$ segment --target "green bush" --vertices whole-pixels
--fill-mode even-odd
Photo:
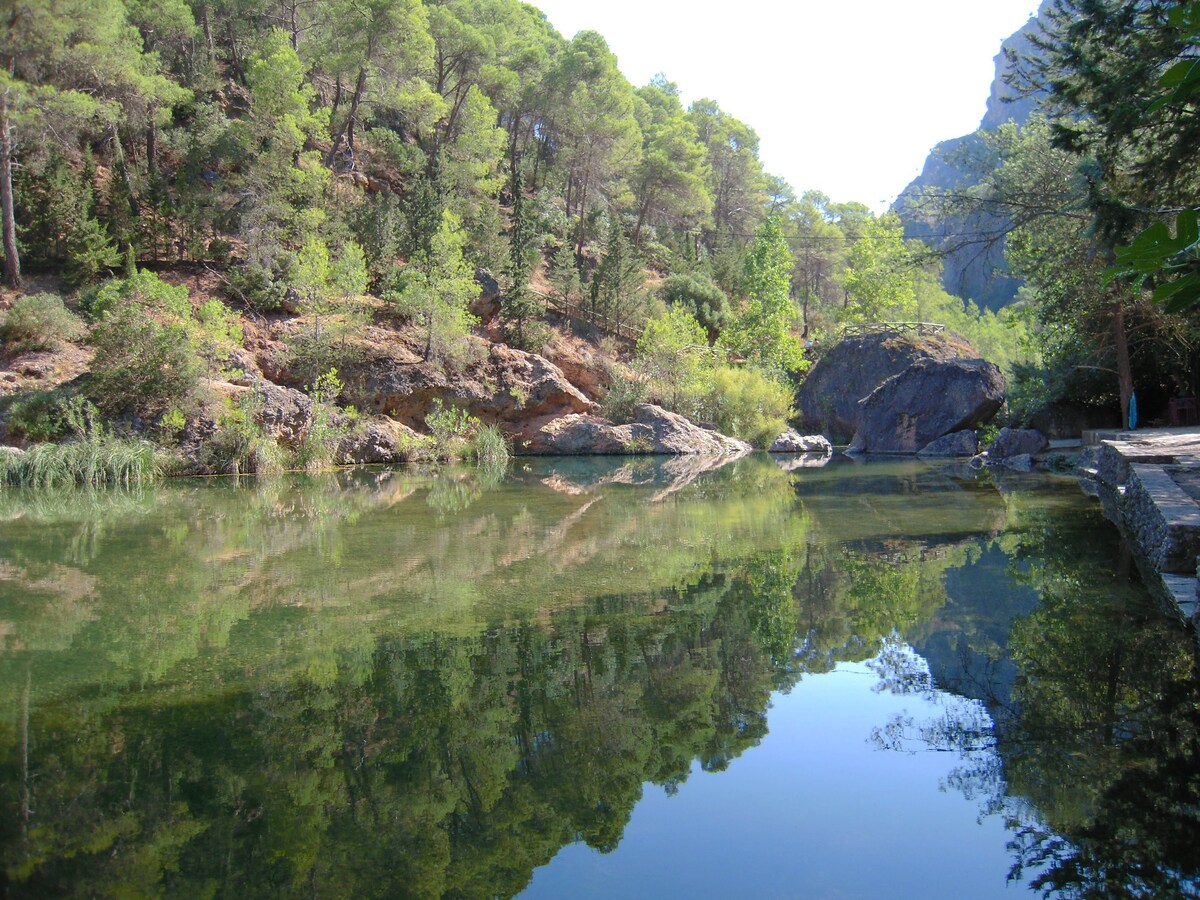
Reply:
[[[181,324],[163,324],[135,306],[127,304],[106,315],[92,332],[95,351],[88,393],[97,406],[109,414],[133,412],[143,415],[156,415],[188,401],[198,384],[202,368],[186,328]]]
[[[287,469],[288,457],[271,436],[267,435],[256,422],[256,413],[262,402],[261,395],[252,392],[244,395],[236,403],[230,402],[218,420],[215,431],[206,439],[201,456],[205,467],[210,471],[233,475],[256,474],[274,474]]]
[[[437,458],[448,459],[471,458],[482,468],[501,469],[508,464],[509,454],[507,441],[498,427],[484,424],[462,409],[444,406],[440,400],[435,400],[431,412],[424,418],[433,444],[432,452]]]
[[[82,338],[85,329],[81,320],[66,308],[61,297],[50,293],[40,293],[21,297],[15,301],[5,317],[0,333],[6,343],[18,350],[55,350],[64,343]]]
[[[15,398],[9,409],[8,428],[11,433],[36,442],[55,441],[70,435],[83,435],[89,431],[92,423],[98,419],[98,411],[88,400],[61,390],[36,392]]]
[[[334,457],[338,444],[349,434],[352,424],[358,418],[353,406],[342,412],[333,404],[341,394],[344,386],[335,368],[331,368],[319,376],[307,390],[313,401],[313,421],[295,452],[294,459],[295,467],[308,470],[318,470],[328,468],[335,462]]]
[[[660,297],[669,306],[677,306],[689,311],[702,326],[711,333],[718,332],[726,324],[728,317],[728,300],[721,288],[706,276],[693,274],[677,274],[667,278],[660,288]]]
[[[601,405],[601,412],[603,416],[613,422],[620,424],[632,421],[635,407],[649,401],[650,387],[649,382],[643,378],[626,374],[620,371],[614,371],[606,394]]]
[[[507,465],[509,458],[508,443],[499,427],[494,425],[484,425],[478,423],[468,442],[468,454],[480,467],[493,470],[502,469]]]
[[[723,433],[738,437],[758,447],[766,447],[786,429],[791,412],[792,390],[787,384],[771,379],[757,369],[720,366],[713,371],[708,390],[701,401],[700,416],[713,424]]]

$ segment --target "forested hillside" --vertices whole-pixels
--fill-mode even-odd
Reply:
[[[337,424],[353,402],[384,412],[361,361],[394,345],[445,374],[468,371],[479,359],[479,340],[547,354],[569,326],[591,341],[593,395],[614,419],[645,398],[757,440],[785,419],[794,382],[846,325],[897,320],[938,321],[966,334],[984,355],[1014,372],[1071,343],[1051,315],[993,314],[942,290],[937,258],[903,236],[899,217],[794,188],[762,169],[755,130],[707,98],[683,105],[679,88],[663,76],[635,88],[597,32],[560,36],[534,7],[511,0],[212,0],[15,0],[0,36],[0,210],[3,214],[5,357],[78,348],[69,365],[19,363],[21,371],[54,368],[55,377],[6,380],[3,416],[8,439],[28,443],[108,428],[186,440],[198,420],[232,428],[254,412],[202,388],[261,376],[308,392]],[[1047,399],[1027,389],[1018,411]],[[480,283],[490,286],[493,304],[479,306]]]

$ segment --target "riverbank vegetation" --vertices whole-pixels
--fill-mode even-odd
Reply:
[[[626,79],[601,34],[559,35],[535,8],[510,0],[411,1],[361,9],[332,0],[303,5],[276,2],[135,4],[121,0],[18,1],[1,40],[9,63],[0,110],[0,204],[4,257],[4,365],[34,371],[20,354],[65,352],[72,362],[11,379],[0,411],[10,443],[63,439],[27,413],[78,396],[95,405],[111,432],[175,447],[199,434],[214,470],[257,471],[334,462],[332,431],[285,459],[239,427],[235,387],[264,379],[306,391],[336,429],[354,425],[352,403],[373,414],[379,406],[370,376],[351,376],[370,342],[418,345],[420,361],[458,379],[481,359],[480,339],[548,355],[557,335],[578,332],[601,360],[590,396],[616,415],[647,398],[762,444],[789,417],[789,394],[812,361],[848,327],[912,320],[946,323],[1018,379],[1031,409],[1060,395],[1058,382],[1096,384],[1103,320],[1119,308],[1133,365],[1147,372],[1193,372],[1188,323],[1162,313],[1141,287],[1104,276],[1115,249],[1145,217],[1130,215],[1091,229],[1114,196],[1130,209],[1186,204],[1194,169],[1185,159],[1173,193],[1159,204],[1147,181],[1123,176],[1153,155],[1149,144],[1100,158],[1103,191],[1087,193],[1087,148],[1107,148],[1103,116],[1071,139],[1062,130],[1073,108],[1090,112],[1085,89],[1055,93],[1055,125],[1003,139],[996,158],[1056,162],[1036,147],[1076,154],[1067,170],[1005,164],[995,190],[1011,199],[1035,192],[1050,215],[1015,222],[1009,253],[1030,287],[1026,299],[996,314],[941,289],[937,258],[904,236],[898,216],[794,188],[762,167],[755,130],[706,97],[684,106],[679,87],[662,75],[637,88]],[[340,372],[346,390],[316,398],[321,378]],[[1158,54],[1183,53],[1191,44],[1173,37]],[[407,421],[428,436],[427,409]],[[1194,98],[1165,101],[1194,116]],[[1057,31],[1043,49],[1053,59]]]
[[[934,288],[937,273],[916,264],[894,218],[793,188],[762,169],[755,130],[706,98],[683,107],[678,86],[661,76],[635,89],[601,35],[560,36],[536,9],[510,0],[462,0],[433,6],[415,0],[362,11],[331,0],[302,7],[263,0],[244,5],[171,3],[154,9],[117,0],[72,0],[63,9],[19,1],[2,40],[10,66],[0,118],[7,140],[0,150],[6,281],[5,355],[72,344],[94,352],[71,382],[34,385],[89,399],[117,431],[169,444],[194,426],[205,385],[247,374],[248,326],[291,318],[284,378],[310,390],[328,372],[345,367],[370,326],[420,333],[423,359],[458,373],[472,364],[472,331],[532,352],[544,349],[557,328],[580,328],[594,340],[615,334],[608,369],[630,390],[759,441],[787,419],[789,383],[843,323],[953,312],[957,327],[1016,356],[1017,332]],[[208,454],[217,469],[270,471],[287,464],[239,425],[237,409],[217,411]],[[672,385],[657,335],[683,328],[703,377]],[[495,273],[498,307],[472,312],[478,268]],[[13,407],[47,402],[8,400],[9,438],[27,441],[65,437],[22,427]],[[619,339],[648,330],[639,352]],[[686,310],[703,331],[683,323],[675,309]]]

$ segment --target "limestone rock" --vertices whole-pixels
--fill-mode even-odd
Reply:
[[[335,459],[339,465],[378,464],[394,464],[409,461],[415,449],[427,440],[408,427],[385,417],[377,417],[364,425],[360,424],[353,432],[342,440],[336,450]]]
[[[860,409],[858,404],[884,382],[904,371],[920,359],[946,360],[977,357],[977,353],[966,340],[948,331],[932,336],[910,336],[891,331],[846,337],[833,347],[814,365],[797,391],[795,402],[797,423],[802,430],[844,440],[850,438],[858,429]]]
[[[946,434],[975,427],[990,420],[1001,407],[1005,386],[1002,374],[996,366],[981,359],[940,360],[925,358],[918,361],[899,374],[885,381],[860,403],[860,424],[853,443],[855,448],[868,453],[915,453]]]
[[[1005,427],[1000,430],[997,436],[987,448],[988,458],[993,461],[1003,460],[1022,455],[1036,455],[1049,446],[1049,441],[1041,432],[1034,429],[1016,429]]]
[[[801,435],[793,429],[789,429],[776,438],[769,448],[769,453],[794,454],[817,454],[828,456],[832,454],[832,445],[823,435]]]
[[[557,455],[668,454],[744,454],[753,449],[747,443],[695,425],[684,417],[651,404],[637,406],[633,423],[618,425],[591,414],[573,414],[553,419],[516,450],[521,453]]]
[[[943,458],[974,457],[979,452],[978,437],[972,428],[953,432],[935,440],[919,451],[917,455],[924,458]]]
[[[445,406],[461,408],[487,424],[495,424],[519,439],[527,439],[548,421],[567,415],[590,412],[596,405],[568,381],[560,369],[541,356],[498,344],[479,349],[479,357],[461,372],[448,374],[439,366],[421,361],[420,356],[404,347],[388,346],[381,341],[357,360],[338,371],[352,393],[367,398],[372,412],[385,415],[419,431],[425,430],[425,419],[439,399]]]
[[[280,443],[290,447],[297,447],[308,432],[313,420],[313,400],[302,392],[264,380],[258,380],[250,388],[261,397],[262,405],[255,415],[255,420],[262,428],[264,432]]]

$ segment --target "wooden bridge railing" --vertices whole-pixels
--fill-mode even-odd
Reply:
[[[592,326],[605,333],[636,344],[641,335],[641,330],[623,322],[616,321],[577,304],[572,303],[562,296],[531,289],[533,293],[541,299],[547,311],[569,318],[582,324]]]
[[[874,323],[851,324],[844,326],[843,331],[844,335],[852,335],[875,334],[889,332],[913,333],[922,336],[937,334],[945,330],[946,325],[939,323],[917,322],[876,322]]]

